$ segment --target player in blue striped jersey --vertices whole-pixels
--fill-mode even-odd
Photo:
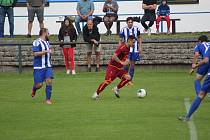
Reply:
[[[33,66],[34,70],[33,77],[34,75],[34,83],[31,96],[34,97],[35,97],[36,91],[42,87],[44,82],[46,83],[46,90],[45,88],[46,96],[46,104],[52,104],[51,100],[52,86],[53,72],[51,63],[51,59],[52,49],[50,48],[49,39],[49,34],[48,29],[44,28],[41,28],[39,34],[40,38],[39,38],[33,42],[33,48],[32,48],[34,56]]]
[[[199,57],[200,57],[201,60],[203,60],[205,55],[208,50],[210,46],[210,44],[206,41],[208,41],[208,37],[204,35],[201,35],[198,39],[199,43],[195,46],[194,51],[194,55],[192,65],[192,67],[194,67],[198,61]],[[196,92],[196,96],[200,91],[201,87],[201,82],[204,77],[208,71],[209,67],[210,67],[210,63],[209,62],[205,64],[198,67],[196,73],[196,78],[194,82],[194,87]],[[193,68],[190,72],[191,75],[194,71],[194,70]]]
[[[121,29],[120,35],[121,41],[120,43],[125,42],[127,42],[129,36],[131,35],[135,36],[136,39],[134,47],[130,47],[129,59],[130,63],[129,66],[125,67],[125,69],[127,72],[128,70],[131,77],[132,80],[134,75],[134,70],[136,61],[140,61],[140,55],[142,51],[142,40],[140,34],[140,29],[136,26],[133,25],[133,19],[132,17],[128,17],[126,20],[127,24],[127,26]],[[131,84],[132,84],[132,82],[128,83]]]

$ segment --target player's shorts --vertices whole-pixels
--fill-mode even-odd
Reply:
[[[140,57],[139,53],[134,52],[130,52],[129,55],[129,57],[128,57],[130,61],[140,61]]]
[[[202,92],[206,93],[210,91],[210,74],[209,72],[205,79],[202,86],[201,91],[204,91]]]
[[[207,64],[206,64],[199,66],[196,73],[198,73],[200,75],[205,76],[207,73],[210,66],[208,62]]]
[[[95,52],[100,52],[101,50],[101,45],[97,46],[93,44],[86,44],[87,52],[91,52],[92,54],[93,50]]]
[[[34,78],[34,84],[43,83],[45,80],[51,78],[49,79],[53,79],[53,72],[52,68],[44,68],[42,69],[34,69],[34,74],[33,72]]]
[[[122,76],[128,75],[128,72],[126,70],[117,68],[117,67],[110,65],[109,64],[106,71],[106,75],[105,80],[110,81],[112,81],[118,77],[118,78],[122,79],[124,77]]]
[[[32,22],[34,21],[35,13],[37,16],[37,18],[40,23],[43,22],[44,18],[44,7],[42,6],[38,7],[28,7],[28,19],[31,23]]]

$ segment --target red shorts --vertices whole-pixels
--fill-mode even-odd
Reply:
[[[106,81],[110,81],[110,82],[117,78],[117,77],[121,79],[126,75],[128,75],[128,72],[123,69],[120,69],[114,66],[110,65],[109,64],[106,71],[106,75],[105,79]]]

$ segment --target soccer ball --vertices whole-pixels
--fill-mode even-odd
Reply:
[[[142,98],[146,96],[147,94],[146,90],[144,89],[139,89],[137,92],[137,96],[138,98]]]

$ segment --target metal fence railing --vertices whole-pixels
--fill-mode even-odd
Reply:
[[[22,46],[30,46],[33,44],[31,43],[24,43],[18,42],[10,43],[6,43],[0,42],[0,46],[17,46],[18,50],[18,71],[21,75],[22,71]],[[153,43],[194,43],[198,41],[195,39],[182,40],[184,39],[180,40],[157,40],[145,41],[141,42],[144,44]],[[51,42],[50,45],[58,45],[62,44],[64,45],[79,44],[87,44],[87,42],[77,42],[65,43],[55,42]],[[99,44],[117,44],[120,43],[116,41],[106,42],[100,41],[102,42],[99,42]]]

